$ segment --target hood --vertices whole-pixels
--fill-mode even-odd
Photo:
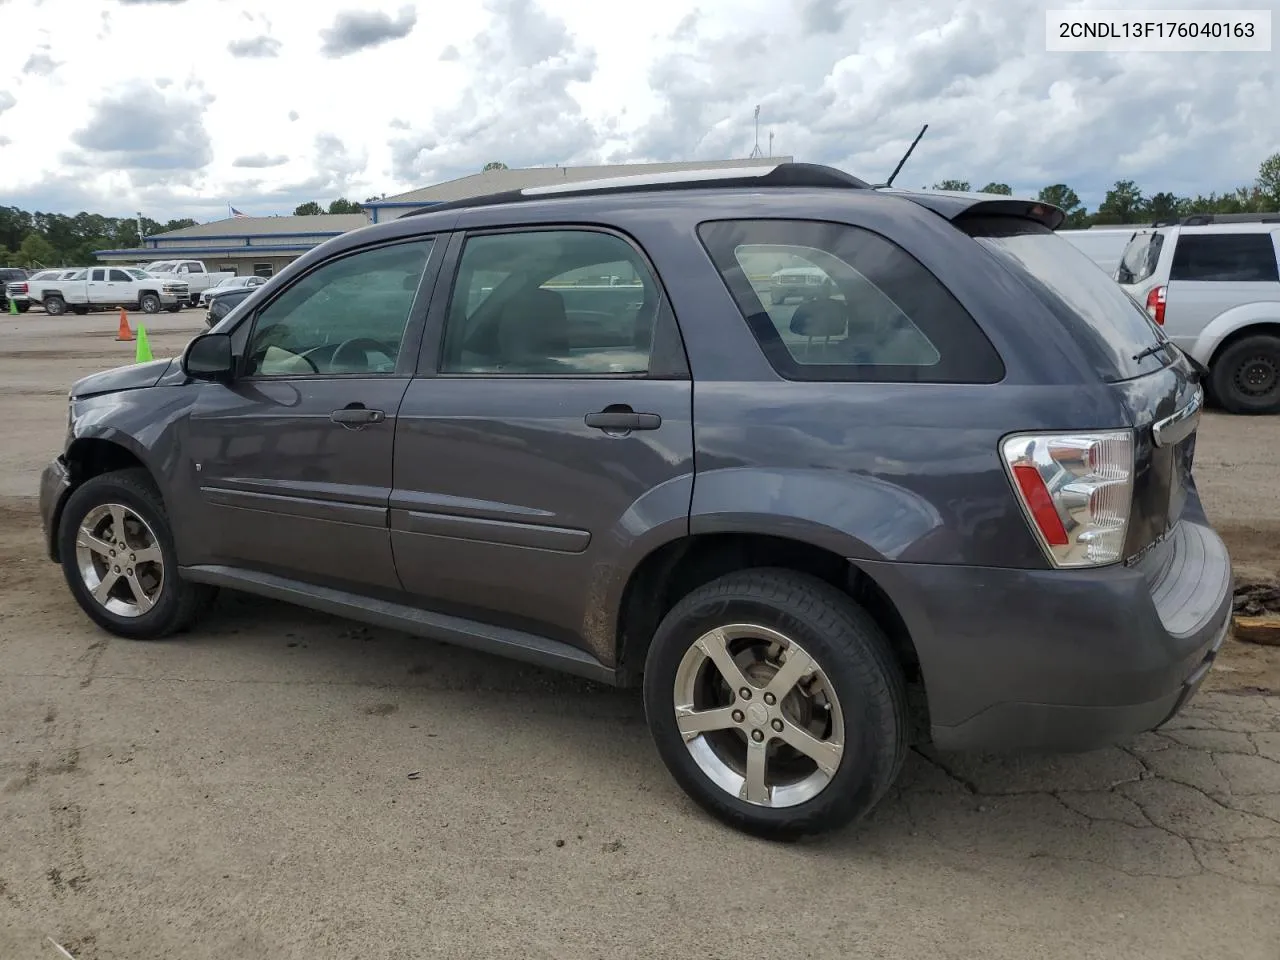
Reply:
[[[155,386],[170,368],[174,361],[170,358],[138,364],[127,365],[100,372],[81,379],[72,386],[71,397],[79,398],[120,391]]]

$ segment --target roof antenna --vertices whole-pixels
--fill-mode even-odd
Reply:
[[[880,188],[891,187],[894,180],[914,150],[928,128],[928,124],[926,123],[911,144],[885,183],[874,185],[874,188]]]

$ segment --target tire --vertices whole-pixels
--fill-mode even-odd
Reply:
[[[58,316],[63,315],[66,311],[67,305],[64,299],[58,295],[50,295],[45,298],[43,302],[43,306],[47,315],[54,316]]]
[[[1234,414],[1266,414],[1280,412],[1280,337],[1268,334],[1255,334],[1238,340],[1226,347],[1211,364],[1210,393],[1223,409]]]
[[[16,308],[20,314],[23,313],[27,313],[29,310],[31,305],[29,301],[27,302],[21,302],[16,304]]]
[[[198,308],[200,305],[200,300],[199,295],[189,297],[188,305],[194,308]]]
[[[162,308],[162,304],[158,296],[153,293],[145,293],[140,297],[139,304],[141,311],[147,314],[155,314],[160,312]]]
[[[771,305],[777,306],[786,302],[786,295],[778,292],[771,292],[770,297]]]
[[[178,303],[165,308],[167,312],[174,313],[178,313],[182,308],[182,304]]]
[[[655,634],[646,659],[643,688],[646,717],[659,754],[678,783],[704,810],[736,829],[775,840],[831,831],[862,818],[880,801],[897,776],[907,752],[908,718],[904,678],[887,640],[872,618],[847,595],[815,577],[784,569],[759,568],[729,574],[688,594],[664,617]],[[781,638],[810,656],[818,668],[816,686],[827,693],[828,710],[798,691],[771,703],[765,685],[775,666],[755,660],[744,670],[752,696],[730,693],[723,685],[723,672],[698,647],[704,642],[715,648],[712,631],[727,627],[729,653]],[[677,715],[690,688],[711,695],[711,703],[691,704],[695,709],[720,710],[726,728],[692,736],[687,744],[679,726],[691,720]],[[757,733],[775,777],[759,803],[746,800],[746,757]],[[828,761],[829,771],[781,742],[796,731],[796,702],[809,703],[811,747]],[[712,775],[725,773],[739,753],[735,783],[720,787]],[[808,765],[813,771],[788,781],[786,762]],[[843,748],[835,754],[830,746],[842,738]],[[746,631],[736,631],[734,625],[750,625]],[[825,734],[812,732],[825,723]],[[777,792],[782,785],[792,796]],[[792,709],[785,719],[777,713]]]
[[[89,306],[75,305],[70,308],[74,314],[78,316],[84,316],[90,314]]]
[[[184,581],[177,575],[178,563],[170,524],[160,495],[146,470],[137,468],[102,474],[86,481],[71,494],[62,512],[58,533],[61,562],[69,588],[84,612],[100,627],[118,636],[139,640],[158,640],[189,629],[217,595],[213,588]],[[159,571],[153,561],[138,560],[134,578],[119,577],[109,565],[113,560],[158,553]],[[82,525],[89,521],[102,548],[98,551],[78,547]],[[104,603],[94,597],[93,588],[100,585],[110,576],[112,585]],[[126,543],[113,542],[120,516],[125,517]],[[134,584],[142,590],[151,606],[138,603]],[[103,550],[117,548],[117,555],[105,556]],[[123,573],[129,569],[123,562],[118,569]]]

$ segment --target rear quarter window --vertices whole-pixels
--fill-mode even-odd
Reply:
[[[699,237],[771,365],[782,376],[791,380],[965,383],[994,383],[1004,378],[1004,366],[997,352],[970,315],[935,276],[906,251],[880,235],[849,225],[812,221],[736,220],[705,222],[698,227]]]
[[[1197,234],[1183,232],[1175,246],[1170,275],[1170,281],[1231,282],[1280,282],[1274,243],[1269,233],[1213,234]]]

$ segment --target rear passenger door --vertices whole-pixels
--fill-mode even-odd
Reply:
[[[1191,233],[1184,229],[1180,234],[1174,251],[1166,297],[1164,332],[1179,346],[1190,351],[1200,334],[1218,316],[1231,308],[1263,301],[1280,302],[1280,272],[1277,268],[1277,253],[1273,234],[1262,231],[1227,233]]]
[[[456,237],[432,309],[419,376],[409,385],[398,417],[390,517],[392,548],[401,582],[427,607],[494,624],[533,631],[583,648],[611,662],[615,625],[600,620],[610,591],[638,545],[656,531],[686,533],[693,479],[692,395],[688,369],[673,314],[649,261],[631,240],[601,228],[568,226],[478,233]]]

